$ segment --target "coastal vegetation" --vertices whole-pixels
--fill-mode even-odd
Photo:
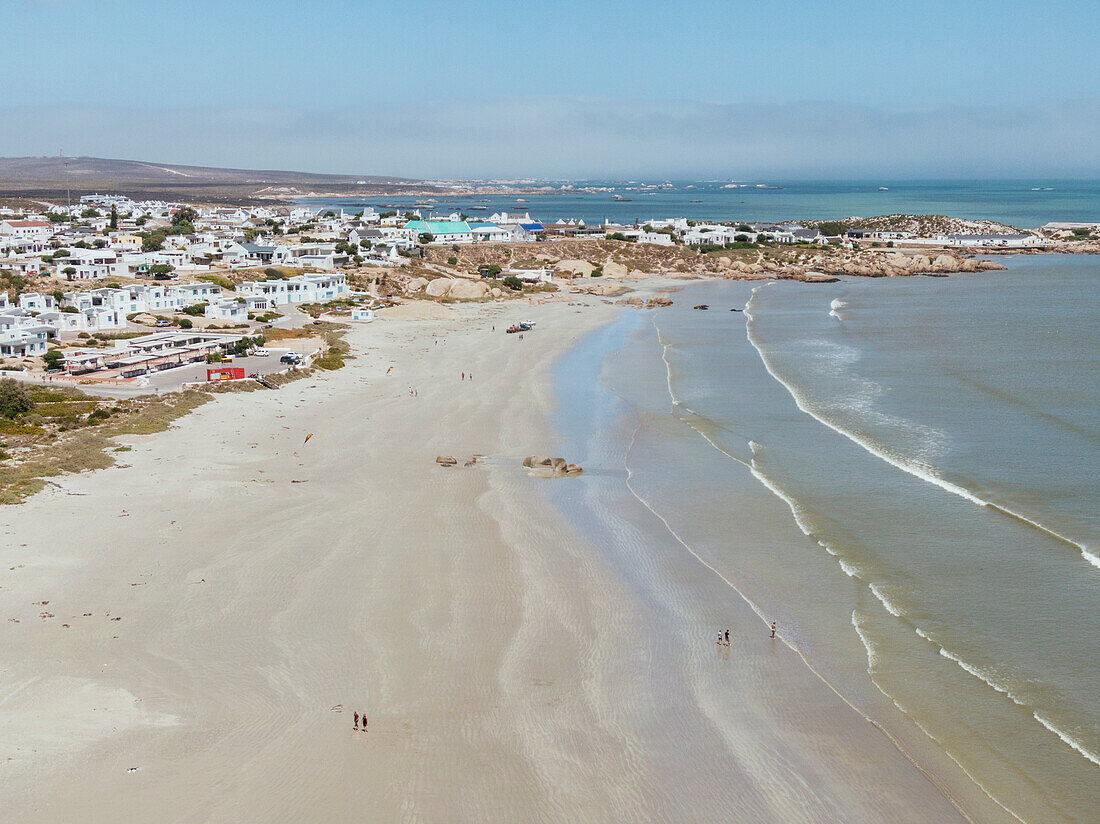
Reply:
[[[105,468],[115,463],[108,450],[117,436],[155,433],[166,429],[173,421],[209,400],[208,394],[194,390],[122,400],[92,397],[74,388],[47,387],[24,384],[4,378],[0,385],[0,432],[0,505],[17,503],[40,490],[56,475]]]

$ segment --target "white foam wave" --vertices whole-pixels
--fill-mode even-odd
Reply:
[[[758,354],[766,370],[791,396],[799,410],[895,468],[962,498],[978,506],[992,508],[1023,522],[1067,544],[1078,548],[1086,562],[1100,570],[1100,557],[1093,553],[1083,544],[1048,527],[1043,524],[1004,505],[983,499],[973,491],[940,477],[933,467],[925,462],[896,454],[871,440],[839,426],[814,409],[800,391],[791,383],[780,376],[754,332],[755,317],[752,312],[752,305],[758,291],[768,283],[754,288],[744,311],[746,318],[746,337]],[[870,408],[868,396],[865,392],[849,400],[860,413],[881,415]],[[932,429],[922,433],[921,441],[928,443],[934,440],[926,436],[933,434]],[[883,423],[896,424],[900,421],[884,417]],[[848,355],[844,352],[833,356],[843,361]]]
[[[757,352],[769,374],[786,389],[801,411],[892,466],[929,483],[936,485],[977,505],[987,506],[988,502],[976,496],[972,492],[939,477],[928,467],[892,454],[874,442],[861,438],[857,435],[835,424],[817,412],[811,407],[798,389],[778,374],[754,333],[754,317],[747,308],[745,313],[749,321],[746,325],[747,338]],[[756,289],[749,303],[754,301]]]
[[[999,683],[989,675],[941,646],[938,651],[940,655],[952,661],[969,674],[981,681],[996,691],[1006,696],[1019,706],[1025,706],[1025,703],[1014,695],[1009,688]]]
[[[1100,757],[1090,752],[1079,742],[1066,734],[1037,713],[1033,713],[1033,717],[1041,724],[1050,731],[1056,735],[1065,743],[1091,762],[1100,766]]]
[[[829,315],[841,321],[841,319],[839,312],[848,306],[847,302],[840,299],[835,299],[831,302]]]
[[[669,346],[665,341],[656,323],[656,319],[651,319],[658,338],[662,351],[662,359],[666,367],[666,381],[669,394],[673,406],[680,406],[681,402],[679,398],[674,391],[672,379],[672,370],[670,361],[668,357],[668,352]]]
[[[851,622],[860,640],[866,651],[868,662],[868,674],[872,675],[878,660],[877,654],[872,644],[862,629],[856,617],[856,610],[853,610],[851,616]],[[884,690],[882,694],[887,695]],[[892,702],[893,697],[889,696]],[[896,701],[893,702],[897,705]]]
[[[838,558],[839,564],[843,572],[848,576],[854,578],[859,578],[858,569],[846,561],[842,558]]]
[[[896,617],[901,617],[902,613],[883,593],[880,586],[873,582],[868,585],[872,592],[890,614]]]
[[[1014,694],[1010,688],[999,682],[990,675],[977,667],[963,660],[958,656],[941,646],[937,645],[941,656],[955,663],[966,672],[984,683],[999,693],[1004,695],[1018,706],[1031,709],[1029,705]],[[1059,729],[1032,709],[1032,715],[1039,723],[1088,760],[1100,766],[1100,757],[1089,751],[1079,742]],[[935,644],[928,635],[918,628],[917,634]]]
[[[759,470],[756,460],[756,455],[760,445],[754,441],[750,441],[749,445],[753,455],[752,459],[748,466],[753,476],[772,493],[785,502],[790,510],[799,529],[808,537],[813,537],[812,532],[804,520],[804,516],[800,508],[794,499],[773,482]]]

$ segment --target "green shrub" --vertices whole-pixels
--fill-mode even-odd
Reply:
[[[453,266],[457,265],[459,259],[455,256],[450,256],[447,260],[448,265]]]
[[[193,328],[193,322],[188,318],[183,318],[178,320],[178,324],[181,329],[189,329]]]
[[[58,349],[54,348],[47,351],[43,356],[43,360],[48,368],[60,368],[64,361],[64,354]]]
[[[519,278],[515,276],[508,276],[503,279],[504,286],[510,289],[517,291],[521,290],[523,285]]]
[[[199,302],[201,303],[191,305],[184,308],[180,311],[184,314],[196,317],[200,316],[204,316],[206,307],[209,303],[205,302]]]
[[[27,386],[10,378],[0,379],[0,415],[10,418],[32,411],[35,405]]]

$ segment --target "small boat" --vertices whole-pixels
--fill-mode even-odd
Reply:
[[[629,202],[632,200],[624,196],[617,194],[613,194],[613,200],[621,202]]]
[[[878,191],[883,192],[889,191],[888,187],[886,187],[882,186],[884,187],[878,187]]]

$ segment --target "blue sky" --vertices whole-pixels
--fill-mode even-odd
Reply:
[[[422,177],[779,175],[808,177],[865,176],[1100,176],[1100,2],[805,2],[782,4],[723,2],[385,2],[82,0],[4,0],[5,44],[0,60],[0,155],[68,153],[188,163]]]

